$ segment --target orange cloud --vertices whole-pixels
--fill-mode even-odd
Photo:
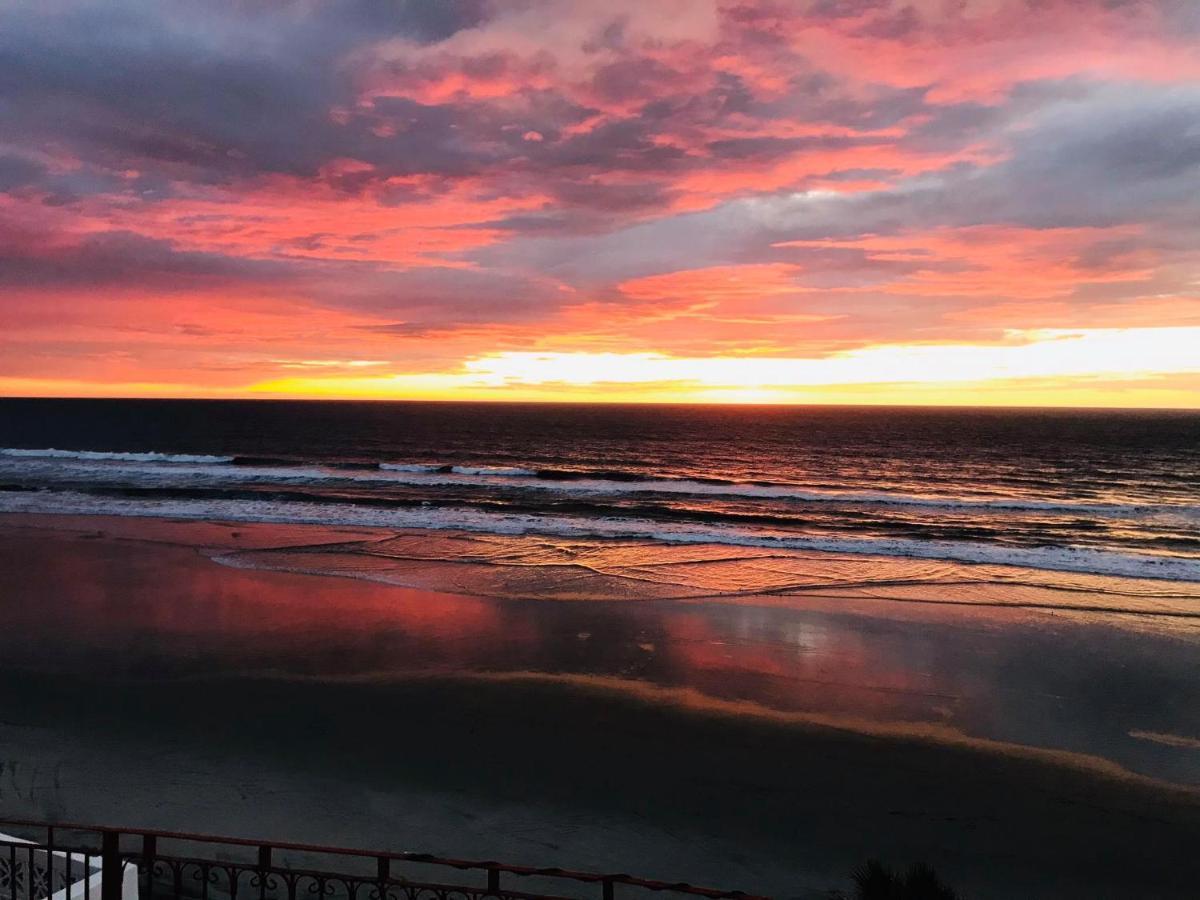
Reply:
[[[405,267],[463,265],[453,254],[494,243],[502,234],[484,223],[517,213],[542,208],[549,198],[535,194],[518,197],[488,197],[481,184],[462,179],[450,182],[425,176],[384,178],[358,194],[346,194],[321,181],[316,183],[280,176],[240,188],[238,192],[201,198],[173,199],[138,207],[113,206],[99,198],[85,207],[92,221],[174,242],[179,248],[244,256],[288,256],[338,260],[369,261]],[[412,198],[400,205],[388,205],[386,198],[393,191]],[[352,164],[342,163],[339,171],[371,171]]]
[[[822,70],[862,82],[883,83],[906,88],[929,88],[928,98],[935,103],[1000,102],[1017,84],[1074,77],[1178,83],[1200,78],[1200,50],[1195,41],[1174,33],[1164,16],[1162,5],[1151,0],[1119,5],[1058,0],[1033,6],[1020,0],[970,0],[954,7],[932,0],[920,0],[904,4],[887,4],[838,18],[795,16],[782,12],[768,22],[772,32],[786,36],[795,50]]]
[[[621,292],[631,298],[642,301],[682,301],[693,306],[755,301],[775,296],[801,293],[806,290],[795,281],[802,270],[800,266],[783,263],[712,267],[665,273],[622,282],[618,287]]]
[[[462,4],[387,32],[318,4],[189,10],[185,28],[156,6],[139,20],[148,38],[134,46],[72,10],[19,9],[0,39],[5,135],[0,164],[0,391],[257,392],[262,384],[284,393],[507,397],[812,400],[814,393],[741,379],[687,386],[676,376],[737,361],[791,360],[802,373],[833,355],[953,347],[990,349],[1032,329],[1193,327],[1197,319],[1196,128],[1200,105],[1200,41],[1177,3],[1089,0],[886,0],[869,3],[788,3],[771,0],[533,0],[518,4]],[[481,361],[521,352],[607,359],[615,369],[607,389],[563,379],[478,384],[460,379]],[[894,399],[900,390],[878,370],[869,381],[823,382],[821,397]],[[1077,364],[1064,374],[1037,356],[1040,398],[1059,377],[1064,397],[1094,399]],[[913,398],[961,396],[909,374]],[[655,371],[636,384],[617,376],[648,354]],[[1119,377],[1160,400],[1143,367]],[[56,78],[29,79],[53,58]],[[225,34],[219,53],[201,38]]]

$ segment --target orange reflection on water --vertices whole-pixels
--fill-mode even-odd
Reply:
[[[0,539],[0,570],[11,574],[4,595],[4,619],[14,627],[6,630],[7,658],[38,647],[33,656],[56,666],[82,655],[110,655],[116,665],[151,662],[171,670],[170,661],[208,659],[214,670],[250,671],[265,668],[315,675],[312,664],[319,659],[335,673],[409,667],[401,651],[420,647],[416,662],[439,667],[469,665],[476,655],[473,646],[486,645],[501,631],[499,610],[486,599],[391,587],[353,580],[240,570],[221,566],[188,548],[34,534]],[[506,628],[503,639],[510,645],[531,637],[519,629]]]
[[[701,601],[588,599],[575,602],[468,596],[368,582],[361,579],[232,568],[202,555],[286,537],[296,546],[312,542],[298,529],[288,534],[273,526],[235,526],[246,538],[206,523],[102,523],[108,535],[18,526],[10,519],[0,523],[0,669],[55,673],[83,686],[115,677],[151,680],[280,678],[325,681],[401,679],[436,675],[509,681],[520,704],[522,679],[551,680],[564,691],[617,690],[650,703],[674,704],[866,731],[963,737],[1092,754],[1144,771],[1190,782],[1196,719],[1195,653],[1200,635],[1195,629],[1132,629],[1111,624],[1132,614],[1080,614],[989,606],[881,601],[863,596],[734,597]],[[447,583],[468,583],[467,566],[442,570]],[[364,536],[324,531],[326,542]]]
[[[754,701],[781,708],[906,719],[931,715],[928,679],[897,654],[888,654],[856,632],[744,605],[687,606],[671,603],[594,601],[571,603],[492,599],[381,584],[357,579],[241,569],[215,563],[189,547],[106,537],[11,531],[0,539],[0,571],[20,572],[4,593],[5,619],[13,625],[0,640],[5,659],[42,668],[97,667],[167,677],[188,674],[329,678],[406,676],[431,672],[527,672],[628,679],[696,689],[713,697]],[[174,525],[173,539],[210,527],[199,523],[189,529]]]

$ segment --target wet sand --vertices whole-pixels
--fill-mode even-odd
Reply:
[[[387,538],[365,530],[14,516],[0,520],[3,634],[0,638],[0,813],[374,846],[619,871],[790,896],[822,896],[867,857],[930,861],[972,897],[1194,897],[1200,874],[1193,849],[1200,834],[1200,628],[1187,611],[1187,586],[1130,586],[1116,613],[1006,603],[1029,587],[926,586],[927,602],[855,594],[723,592],[670,597],[634,589],[572,578],[573,587],[524,561],[520,578],[477,571],[481,550],[412,563],[410,554],[391,554],[388,573],[347,568],[341,577],[247,567],[298,563],[293,548],[307,546],[309,571],[354,563],[328,545]],[[464,585],[492,596],[429,590],[433,583]],[[1081,605],[1114,605],[1113,594],[1098,590]],[[815,578],[838,563],[818,560],[808,568]],[[914,578],[887,591],[913,594]],[[766,564],[742,560],[743,574]]]

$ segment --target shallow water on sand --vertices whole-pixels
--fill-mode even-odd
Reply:
[[[356,532],[176,523],[139,529],[127,520],[79,520],[82,530],[53,539],[9,527],[0,546],[0,571],[25,573],[11,586],[0,650],[8,664],[55,671],[158,679],[273,676],[327,680],[377,680],[435,674],[580,678],[624,685],[686,690],[711,701],[739,703],[863,730],[933,733],[1093,756],[1153,778],[1200,785],[1200,590],[1197,586],[904,560],[595,541],[551,542],[538,538],[416,533]],[[119,538],[153,535],[160,548]]]
[[[940,563],[709,546],[142,519],[0,516],[0,696],[0,808],[6,814],[393,848],[683,879],[781,896],[826,897],[868,856],[932,862],[970,896],[1120,897],[1151,886],[1155,897],[1185,897],[1195,881],[1183,865],[1200,823],[1200,641],[1194,585]]]

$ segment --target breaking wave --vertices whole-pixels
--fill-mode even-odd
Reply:
[[[230,463],[234,461],[235,457],[197,454],[174,454],[154,452],[120,452],[112,451],[44,449],[0,448],[0,456],[31,459],[43,459],[173,463],[202,463],[213,464]]]
[[[1167,514],[1200,520],[1200,504],[1173,503],[1167,504],[1109,503],[991,495],[973,496],[928,495],[885,490],[869,491],[821,489],[795,484],[641,473],[627,470],[587,470],[537,469],[514,466],[462,465],[427,463],[322,462],[284,458],[80,450],[32,449],[0,449],[0,456],[53,466],[35,474],[96,483],[127,483],[160,486],[182,485],[189,480],[265,485],[331,485],[335,483],[421,487],[479,488],[575,495],[657,495],[711,499],[726,498],[820,504],[866,505],[954,510],[991,510],[1123,518]]]
[[[813,536],[743,527],[661,522],[646,519],[501,512],[451,506],[384,508],[361,504],[271,500],[183,499],[168,500],[107,497],[70,491],[0,492],[0,512],[133,516],[411,529],[453,530],[498,534],[539,534],[566,537],[592,537],[696,544],[703,543],[957,561],[1128,577],[1192,581],[1200,580],[1200,559],[1119,552],[1072,546],[1017,547],[953,541],[852,537]]]

